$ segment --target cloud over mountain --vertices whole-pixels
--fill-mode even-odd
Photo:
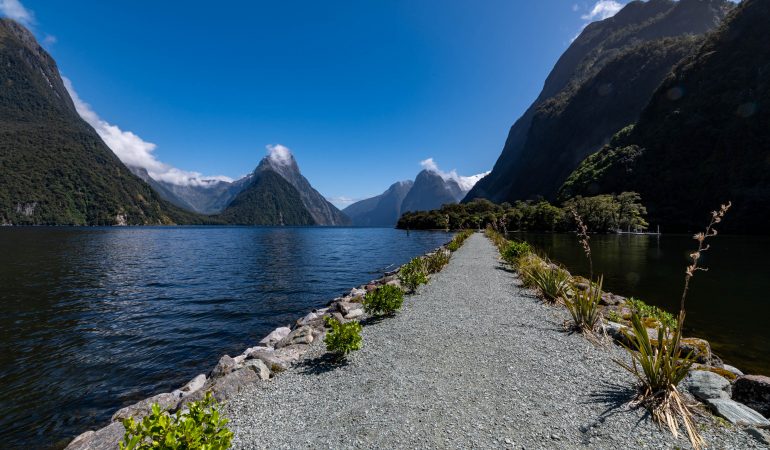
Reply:
[[[457,173],[455,169],[448,172],[445,172],[440,169],[432,157],[419,162],[423,169],[436,173],[446,180],[454,180],[460,187],[464,191],[468,191],[483,177],[490,173],[489,171],[471,176],[462,176]]]

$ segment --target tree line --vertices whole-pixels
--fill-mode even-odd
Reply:
[[[624,192],[619,194],[608,194],[589,197],[576,196],[565,201],[559,206],[552,204],[546,200],[518,201],[513,204],[507,203],[497,204],[485,199],[475,199],[471,202],[458,204],[447,204],[436,210],[403,213],[397,224],[398,229],[448,229],[453,230],[492,227],[502,232],[513,231],[542,231],[547,232],[570,231],[575,229],[571,211],[576,210],[591,231],[604,232],[646,230],[649,225],[645,219],[647,212],[641,201],[640,195],[634,192]]]

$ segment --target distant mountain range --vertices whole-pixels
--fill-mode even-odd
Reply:
[[[600,148],[620,129],[636,121],[656,89],[680,60],[696,51],[702,45],[704,33],[715,29],[733,4],[725,0],[651,0],[646,2],[632,1],[613,17],[589,24],[562,55],[549,75],[538,98],[512,127],[502,152],[491,173],[477,184],[466,197],[466,201],[479,197],[499,202],[542,198],[553,199],[562,184],[583,159]]]
[[[9,19],[0,19],[0,134],[0,223],[19,225],[55,224],[88,225],[199,223],[207,219],[186,212],[166,202],[146,183],[132,174],[106,145],[93,129],[81,119],[63,83],[55,62],[27,29]]]
[[[722,26],[702,43],[696,51],[684,59],[655,91],[636,124],[617,134],[609,144],[583,161],[561,188],[561,197],[633,190],[641,194],[652,223],[666,224],[668,230],[692,230],[702,227],[709,217],[708,213],[730,199],[734,205],[720,229],[730,232],[767,233],[770,222],[770,45],[768,39],[770,4],[767,0],[744,0],[725,20]]]
[[[369,226],[394,227],[402,214],[409,211],[425,211],[440,208],[443,204],[456,203],[463,199],[472,186],[482,176],[470,177],[464,177],[463,187],[457,179],[439,173],[437,170],[425,169],[418,173],[414,181],[401,181],[392,185],[382,194],[352,204],[343,210],[355,226]]]

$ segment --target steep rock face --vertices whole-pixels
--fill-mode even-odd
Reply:
[[[239,192],[217,218],[221,222],[243,225],[325,225],[336,226],[350,224],[349,219],[319,194],[302,175],[293,156],[289,155],[284,159],[268,156],[263,159],[251,175],[239,181],[247,180],[249,184]]]
[[[337,226],[350,225],[350,219],[329,202],[317,191],[312,187],[306,178],[302,175],[296,162],[293,156],[289,156],[288,160],[283,161],[270,157],[263,158],[259,165],[255,171],[255,176],[266,171],[271,171],[278,174],[292,185],[298,193],[306,210],[310,213],[316,225]]]
[[[354,203],[347,207],[342,211],[351,219],[353,226],[369,226],[390,227],[394,226],[400,216],[403,201],[414,184],[411,180],[406,181],[400,181],[392,185],[383,193],[377,196]]]
[[[303,204],[301,196],[295,187],[276,172],[269,170],[255,172],[252,183],[238,194],[218,218],[227,224],[248,225],[312,225],[316,224],[313,217]]]
[[[239,193],[251,183],[251,174],[233,182],[217,180],[200,180],[197,184],[181,185],[153,179],[144,168],[128,167],[134,174],[149,184],[158,194],[161,198],[183,209],[205,215],[217,214],[223,211],[235,197]]]
[[[511,129],[502,153],[491,173],[475,185],[465,200],[481,197],[500,202],[531,198],[538,196],[552,197],[566,177],[586,155],[596,150],[621,128],[634,121],[654,90],[678,59],[692,51],[696,44],[690,35],[698,35],[715,28],[731,6],[726,0],[653,0],[646,2],[632,1],[613,17],[589,24],[561,57],[548,77],[541,94]]]
[[[425,211],[440,208],[443,204],[456,203],[461,200],[464,193],[456,181],[444,179],[437,173],[428,170],[424,170],[419,173],[415,179],[414,184],[402,202],[401,213],[409,211]]]
[[[638,191],[647,207],[650,223],[659,223],[669,231],[698,229],[708,217],[708,212],[730,199],[735,204],[721,228],[728,231],[765,233],[770,219],[770,47],[767,43],[767,25],[770,21],[770,2],[759,0],[745,0],[729,16],[719,30],[710,35],[698,51],[680,63],[655,93],[636,124],[616,136],[610,144],[585,160],[562,187],[561,195],[588,194],[626,190]]]
[[[161,200],[147,184],[132,174],[98,136],[95,131],[80,118],[64,86],[54,60],[40,46],[30,32],[20,25],[8,19],[0,19],[0,165],[0,224],[53,224],[92,225],[185,223],[200,221],[200,217],[183,212]]]

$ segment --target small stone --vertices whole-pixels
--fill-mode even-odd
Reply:
[[[261,344],[272,347],[276,343],[281,340],[287,336],[291,333],[291,329],[288,327],[279,327],[274,330],[259,342]]]
[[[291,345],[302,344],[308,344],[312,343],[314,339],[313,332],[313,328],[308,326],[303,326],[298,328],[293,331],[279,342],[275,344],[275,348],[278,349]]]
[[[182,387],[176,390],[171,393],[180,398],[184,397],[198,390],[204,386],[206,381],[206,374],[199,374],[186,384]]]
[[[88,431],[78,436],[67,446],[65,450],[97,450],[117,448],[120,440],[124,437],[125,429],[121,422],[113,422],[109,425],[96,431]]]
[[[766,416],[770,416],[770,377],[757,375],[744,375],[735,380],[733,388],[733,399],[742,403],[756,410]]]
[[[735,367],[727,364],[723,364],[723,368],[739,377],[745,375],[742,371]]]
[[[345,319],[350,320],[355,319],[364,315],[364,311],[361,309],[354,309],[344,316]]]
[[[712,372],[701,370],[691,370],[679,386],[682,390],[686,390],[699,400],[704,401],[711,399],[730,399],[730,382],[723,377]]]
[[[760,443],[764,445],[770,446],[770,430],[766,430],[758,428],[752,427],[746,429],[746,432]]]
[[[338,311],[344,316],[350,313],[351,311],[362,308],[362,303],[342,302],[338,302],[337,305]]]
[[[114,413],[111,419],[113,422],[118,421],[132,417],[137,420],[138,420],[150,414],[152,410],[152,405],[156,403],[160,406],[161,410],[172,410],[176,408],[179,402],[179,397],[171,393],[163,393],[148,398],[123,408]]]
[[[265,380],[269,379],[271,372],[267,365],[262,360],[258,359],[251,359],[244,364],[244,368],[248,368],[254,371],[261,380]]]
[[[225,354],[219,361],[210,374],[211,378],[216,378],[221,377],[230,373],[234,371],[237,367],[238,363],[231,357]]]
[[[733,424],[744,426],[770,427],[770,421],[756,411],[741,403],[728,399],[710,399],[707,402],[718,415],[724,418]]]

